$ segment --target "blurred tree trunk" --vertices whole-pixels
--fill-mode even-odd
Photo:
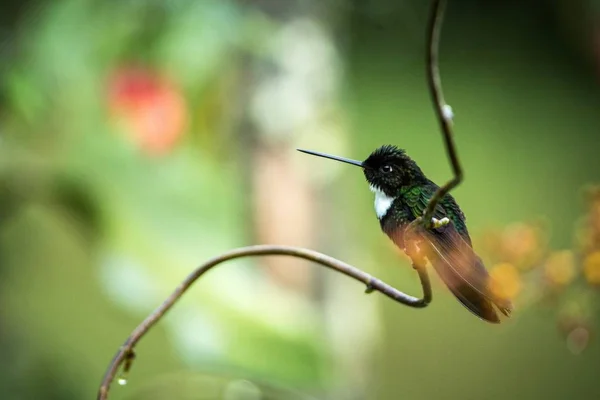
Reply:
[[[340,43],[346,42],[344,36],[335,34],[344,22],[347,7],[340,2],[286,1],[271,0],[251,2],[277,22],[279,28],[266,47],[270,50],[266,57],[247,57],[244,62],[244,95],[240,108],[244,110],[240,126],[238,148],[241,169],[248,187],[248,218],[253,222],[249,235],[251,243],[285,244],[313,248],[342,257],[349,250],[346,245],[352,238],[345,221],[337,221],[339,205],[331,183],[343,168],[332,163],[327,171],[320,171],[321,165],[295,151],[301,142],[304,147],[325,149],[332,152],[347,153],[349,136],[344,127],[344,114],[339,105],[342,73],[339,52]],[[374,319],[373,302],[366,304],[355,284],[307,265],[306,261],[288,258],[269,257],[260,261],[270,279],[276,284],[310,298],[321,315],[334,366],[330,397],[337,399],[364,399],[369,381]]]

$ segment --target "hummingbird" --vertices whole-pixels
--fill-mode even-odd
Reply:
[[[376,149],[363,162],[310,150],[296,149],[301,152],[342,162],[361,167],[370,189],[375,194],[374,207],[382,231],[392,240],[395,245],[408,254],[405,240],[418,240],[418,248],[421,256],[426,258],[434,268],[441,279],[461,304],[481,319],[493,323],[499,323],[500,319],[496,309],[506,316],[510,315],[512,308],[511,302],[500,294],[481,260],[474,251],[466,223],[466,217],[452,195],[446,194],[439,202],[434,211],[431,226],[427,229],[419,229],[417,239],[405,235],[407,226],[417,218],[422,217],[430,199],[434,196],[439,187],[426,176],[414,160],[407,155],[405,150],[392,145],[385,145]]]

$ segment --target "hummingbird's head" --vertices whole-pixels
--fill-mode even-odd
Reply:
[[[366,160],[362,162],[363,172],[372,189],[376,189],[391,197],[396,196],[401,188],[416,183],[423,175],[420,169],[412,159],[408,156],[404,150],[392,145],[384,145],[372,152]]]
[[[399,190],[404,186],[412,185],[419,182],[425,178],[421,170],[413,160],[406,154],[404,150],[392,145],[385,145],[378,148],[370,154],[368,158],[362,162],[345,158],[317,152],[299,149],[298,150],[305,153],[335,160],[362,167],[366,179],[369,183],[372,190],[376,190],[382,192],[391,198],[397,196]]]

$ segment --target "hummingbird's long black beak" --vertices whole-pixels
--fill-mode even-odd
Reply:
[[[359,161],[341,157],[313,151],[301,149],[296,149],[299,151],[308,154],[316,156],[330,159],[362,167],[363,167],[363,163]]]

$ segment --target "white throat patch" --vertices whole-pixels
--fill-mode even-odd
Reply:
[[[384,192],[374,186],[370,185],[370,189],[375,195],[374,206],[376,214],[379,220],[384,217],[391,206],[395,198],[387,196]]]

